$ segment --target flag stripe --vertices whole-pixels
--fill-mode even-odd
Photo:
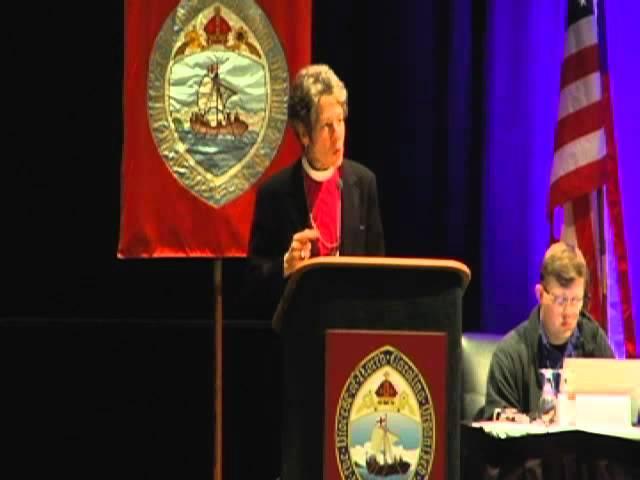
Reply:
[[[562,89],[584,77],[599,71],[600,67],[598,45],[591,45],[576,52],[570,56],[566,57],[563,63],[561,77],[561,87]]]
[[[602,126],[602,101],[598,101],[559,120],[556,127],[554,152],[574,141],[584,136],[601,128]]]
[[[595,184],[605,178],[607,171],[607,162],[603,161],[599,161],[590,163],[583,167],[577,169],[574,173],[563,176],[559,178],[554,182],[550,191],[549,206],[549,214],[551,215],[554,209],[565,203],[570,201],[577,196],[586,194],[593,190],[592,185]]]
[[[617,150],[614,137],[612,105],[610,101],[610,92],[608,76],[603,77],[603,92],[607,101],[604,106],[605,129],[607,133],[608,149],[610,157],[608,164],[608,176],[606,188],[606,198],[612,230],[613,248],[615,259],[617,274],[611,281],[617,281],[621,304],[622,325],[624,334],[625,356],[629,358],[639,358],[637,347],[632,307],[631,290],[629,275],[629,264],[627,254],[623,216],[617,157]]]
[[[598,71],[572,83],[563,89],[560,94],[559,118],[562,118],[591,104],[601,99],[601,77]]]
[[[598,265],[599,258],[596,249],[596,242],[594,232],[594,225],[591,204],[591,195],[587,194],[572,200],[575,228],[579,246],[585,258],[590,275],[588,287],[589,295],[590,299],[588,309],[596,321],[607,331],[606,320],[602,313],[602,295]]]
[[[589,164],[597,161],[603,159],[606,154],[606,141],[604,129],[587,134],[568,144],[563,146],[555,152],[551,179],[553,183],[559,178]],[[594,189],[603,184],[603,179],[594,185]]]
[[[564,58],[568,57],[579,50],[591,45],[597,44],[597,32],[593,16],[587,16],[569,26],[567,33],[567,37],[564,52]]]
[[[608,334],[609,341],[615,356],[619,358],[625,357],[625,346],[624,341],[625,337],[623,329],[622,306],[617,260],[614,249],[613,228],[609,208],[605,208],[605,235],[606,257],[606,300],[607,306]],[[607,207],[609,207],[609,192],[607,187],[605,187],[605,197],[607,200]]]
[[[604,100],[604,110],[605,130],[607,137],[607,149],[609,153],[609,174],[606,189],[606,197],[610,220],[616,276],[609,279],[609,284],[616,282],[618,289],[621,305],[616,313],[622,318],[622,324],[624,335],[625,357],[630,358],[638,358],[637,341],[634,324],[629,276],[629,266],[626,247],[620,187],[618,175],[618,156],[614,133],[613,114],[613,107],[608,72],[608,58],[606,32],[606,17],[604,0],[598,0],[598,40],[600,48],[600,57],[602,81],[602,92]]]

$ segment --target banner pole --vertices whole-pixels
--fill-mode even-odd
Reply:
[[[222,390],[223,384],[222,372],[223,356],[223,336],[222,275],[222,259],[219,258],[214,260],[214,287],[215,309],[214,329],[215,373],[215,379],[214,383],[215,395],[214,428],[215,431],[214,436],[215,451],[214,458],[214,480],[222,480],[222,470],[223,404]]]

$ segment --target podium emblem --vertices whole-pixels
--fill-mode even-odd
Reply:
[[[222,207],[245,193],[265,171],[279,148],[286,127],[289,79],[286,57],[276,34],[264,12],[251,0],[182,0],[165,22],[157,38],[150,58],[147,94],[148,117],[152,135],[159,153],[176,179],[192,193],[215,208]]]
[[[397,480],[424,480],[429,478],[434,456],[435,442],[435,420],[430,391],[423,377],[408,357],[392,346],[385,346],[373,352],[361,361],[345,383],[338,404],[336,419],[335,440],[337,461],[342,478],[346,480],[392,479]]]

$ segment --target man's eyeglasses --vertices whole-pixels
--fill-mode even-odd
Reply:
[[[556,295],[550,292],[543,283],[542,287],[544,291],[552,298],[552,303],[556,306],[563,308],[568,305],[573,307],[576,306],[581,306],[584,300],[584,297],[572,297],[570,298],[566,295]]]

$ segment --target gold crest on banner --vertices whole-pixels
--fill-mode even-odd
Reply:
[[[148,113],[151,130],[157,148],[173,175],[190,191],[214,207],[222,207],[247,191],[268,167],[279,147],[286,127],[289,89],[289,74],[285,56],[279,40],[264,12],[251,0],[190,0],[181,2],[165,22],[157,38],[150,58],[148,82]]]

